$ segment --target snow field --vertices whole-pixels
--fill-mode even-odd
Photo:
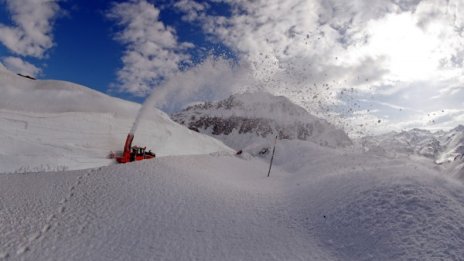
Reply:
[[[268,166],[266,162],[245,155],[238,157],[221,153],[200,156],[172,156],[123,165],[116,165],[97,169],[50,173],[0,175],[0,197],[2,201],[2,236],[0,251],[13,259],[58,260],[317,260],[432,260],[436,259],[459,260],[464,254],[461,247],[464,243],[464,192],[462,184],[441,176],[435,170],[409,161],[391,160],[355,152],[326,149],[310,143],[288,143],[282,142],[276,150],[276,162],[270,178],[266,178]],[[296,166],[291,174],[285,170],[285,150],[292,148],[304,155],[319,155],[319,158],[295,160],[289,164]],[[21,183],[21,193],[12,191]]]
[[[58,191],[60,199],[55,201],[56,209],[50,208],[50,213],[39,215],[29,213],[39,222],[30,224],[30,229],[25,231],[25,237],[50,224],[49,232],[41,234],[37,240],[12,240],[16,244],[2,245],[2,250],[14,258],[44,260],[48,259],[87,260],[229,260],[280,260],[285,259],[302,260],[322,258],[329,260],[323,250],[307,245],[309,239],[305,233],[289,228],[285,220],[286,210],[276,217],[273,212],[278,209],[278,179],[266,179],[263,171],[267,166],[260,161],[239,159],[232,156],[188,156],[182,157],[168,157],[131,164],[106,167],[99,170],[68,172],[62,176],[69,180],[68,191]],[[25,193],[7,201],[7,206],[18,205],[39,205],[45,198],[58,196],[53,193],[53,182],[47,183],[42,181],[54,179],[58,173],[38,173],[23,175],[3,175],[1,184],[26,183],[43,184],[39,187],[29,189],[43,192]],[[15,229],[15,224],[7,222],[12,227],[6,228],[7,232]],[[48,224],[46,217],[50,215],[55,215]],[[28,251],[18,251],[23,246],[27,246]],[[19,235],[17,230],[10,235]],[[285,175],[274,173],[281,178]]]

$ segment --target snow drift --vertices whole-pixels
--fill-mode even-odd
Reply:
[[[0,172],[23,172],[91,168],[110,164],[114,161],[106,158],[110,151],[121,150],[124,144],[125,138],[132,125],[140,105],[105,95],[80,85],[62,81],[38,80],[32,80],[21,77],[0,68],[0,141],[2,145],[0,149]],[[142,120],[140,130],[135,136],[134,144],[146,145],[160,156],[210,153],[229,149],[220,142],[203,135],[191,131],[171,121],[167,115],[158,110],[154,109]]]

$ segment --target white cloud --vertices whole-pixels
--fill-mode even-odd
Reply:
[[[174,6],[186,14],[181,18],[185,21],[193,22],[194,21],[204,19],[205,17],[204,13],[209,6],[209,4],[207,3],[199,3],[195,1],[189,0],[180,0],[175,3]]]
[[[4,66],[5,67],[10,71],[24,75],[35,77],[39,75],[41,73],[41,69],[17,57],[7,57],[2,59]]]
[[[58,0],[4,0],[10,13],[15,26],[7,26],[0,23],[0,42],[4,45],[11,51],[17,54],[25,56],[31,56],[39,58],[43,58],[45,52],[53,46],[52,30],[54,21],[59,13],[60,9],[58,4]]]
[[[180,64],[184,62],[188,62],[189,57],[186,53],[186,49],[191,48],[193,44],[185,43],[178,43],[175,30],[159,21],[160,10],[145,0],[132,0],[127,2],[114,4],[107,15],[111,19],[115,20],[122,29],[116,36],[117,40],[127,47],[122,58],[123,66],[117,73],[118,83],[112,87],[119,91],[127,92],[137,96],[143,96],[149,94],[152,88],[179,71]]]
[[[419,128],[431,130],[431,131],[451,129],[464,122],[464,110],[457,110],[453,109],[449,110],[433,111],[426,114],[422,114],[410,115],[410,119],[402,122],[397,121],[392,124],[391,128],[398,131],[410,129],[415,128]]]
[[[284,95],[309,109],[312,113],[331,118],[339,114],[329,110],[361,111],[367,122],[382,118],[382,131],[397,126],[400,121],[409,126],[420,123],[414,120],[434,110],[462,110],[463,103],[457,100],[463,97],[464,76],[464,0],[352,0],[315,0],[311,1],[295,0],[261,0],[257,1],[227,0],[232,9],[232,17],[214,16],[208,15],[208,5],[193,9],[185,6],[196,6],[197,1],[183,0],[178,9],[186,13],[186,20],[202,24],[204,31],[220,40],[236,52],[243,64],[249,64],[252,76],[250,88],[261,86],[273,93]],[[380,106],[378,112],[360,107],[353,107],[354,102],[346,103],[346,99],[356,99],[357,93],[363,93],[362,99],[380,99],[374,106]],[[395,104],[399,107],[412,107],[412,110],[403,110],[400,117],[393,108],[388,109],[381,104]],[[346,124],[351,120],[348,115],[336,121]],[[344,90],[353,88],[354,92],[342,95]]]

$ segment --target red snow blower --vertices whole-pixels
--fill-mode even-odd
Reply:
[[[118,163],[124,163],[143,160],[147,159],[151,159],[156,157],[156,154],[150,151],[146,152],[146,147],[132,146],[132,142],[134,138],[134,134],[130,133],[129,133],[126,139],[125,145],[124,146],[124,150],[121,155],[116,155],[113,153],[109,154],[111,158],[115,158]]]

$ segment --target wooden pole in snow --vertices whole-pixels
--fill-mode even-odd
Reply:
[[[271,170],[274,156],[275,152],[275,149],[278,136],[275,137],[274,145],[271,158],[270,164],[267,176],[268,178],[270,175]]]

